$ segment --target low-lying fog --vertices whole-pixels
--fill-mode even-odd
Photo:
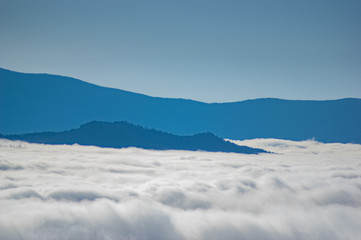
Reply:
[[[23,239],[46,240],[59,239],[97,239],[134,240],[138,239],[167,240],[188,239],[192,240],[247,239],[360,239],[361,233],[361,145],[345,144],[324,144],[313,141],[297,142],[272,139],[260,139],[235,142],[245,145],[262,148],[279,154],[246,155],[242,154],[181,151],[155,151],[132,148],[124,149],[112,149],[84,146],[56,146],[25,143],[0,139],[0,240]]]

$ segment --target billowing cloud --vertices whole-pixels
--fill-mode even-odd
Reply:
[[[42,145],[0,139],[0,239],[122,239],[129,240],[148,239],[152,240],[173,239],[207,240],[228,239],[358,239],[361,234],[361,145],[351,144],[325,144],[313,141],[297,142],[273,139],[259,139],[235,142],[244,145],[263,148],[276,154],[247,155],[230,153],[216,153],[181,151],[155,151],[132,148],[122,149],[108,149],[88,146]]]

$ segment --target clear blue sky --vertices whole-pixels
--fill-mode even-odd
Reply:
[[[326,0],[322,1],[312,0],[292,1],[294,0],[202,1],[171,0],[165,1],[150,0],[106,1],[98,1],[0,0],[0,67],[23,72],[42,72],[71,76],[100,85],[114,87],[155,96],[187,98],[209,102],[218,102],[242,100],[251,98],[272,97],[291,99],[333,99],[347,97],[361,97],[361,0]]]

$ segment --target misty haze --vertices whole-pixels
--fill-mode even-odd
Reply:
[[[0,240],[361,240],[361,0],[355,0],[276,0],[205,1],[183,0],[179,1],[159,0],[60,0],[0,0]]]

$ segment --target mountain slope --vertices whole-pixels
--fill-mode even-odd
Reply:
[[[215,152],[229,152],[253,154],[266,152],[264,150],[252,148],[244,146],[240,146],[224,140],[210,133],[204,133],[191,136],[179,136],[159,131],[144,128],[125,122],[116,122],[112,123],[106,122],[91,122],[81,126],[80,128],[62,132],[48,132],[17,135],[0,136],[12,140],[21,140],[33,143],[60,144],[72,144],[76,143],[82,145],[93,145],[103,147],[123,148],[124,147],[136,147],[148,149],[167,150],[171,149],[176,150],[201,150]]]
[[[26,74],[0,69],[0,132],[4,134],[50,131],[61,131],[78,127],[82,124],[92,121],[126,121],[180,135],[187,135],[210,131],[224,138],[237,139],[260,138],[277,138],[295,140],[303,140],[311,138],[324,142],[348,142],[361,143],[361,99],[346,99],[322,101],[296,101],[276,99],[260,99],[229,103],[217,103],[209,104],[190,100],[178,99],[157,98],[116,89],[101,87],[72,78],[45,74]]]

